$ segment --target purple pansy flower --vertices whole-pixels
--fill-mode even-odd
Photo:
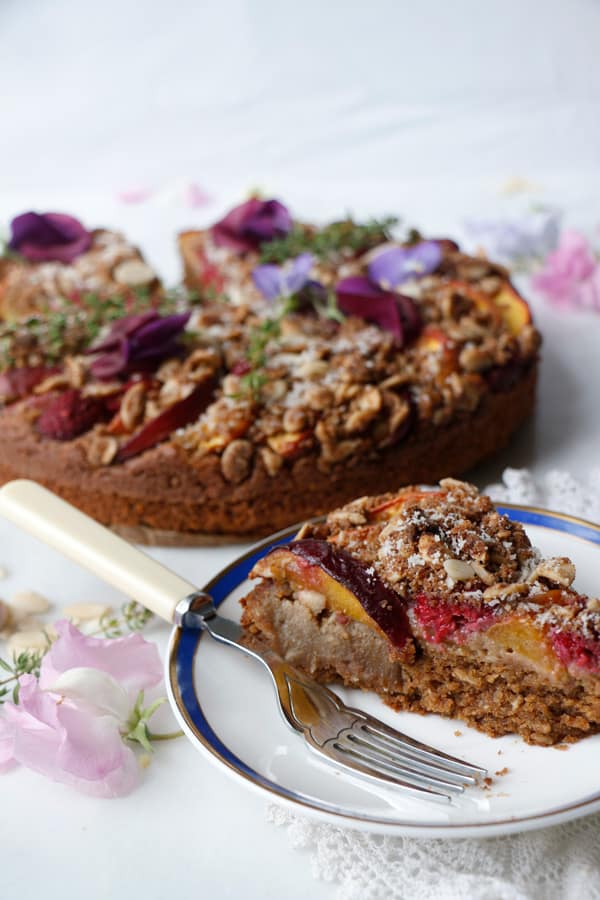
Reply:
[[[421,330],[422,322],[419,310],[412,299],[403,295],[383,290],[364,277],[351,277],[339,281],[335,288],[338,307],[344,314],[357,316],[377,325],[381,328],[392,333],[400,347],[404,346],[414,339]]]
[[[382,251],[375,256],[370,263],[368,269],[370,280],[385,290],[395,289],[406,281],[432,273],[439,266],[444,252],[437,241],[422,241],[414,245],[390,248]]]
[[[240,253],[257,250],[261,244],[287,235],[292,227],[292,219],[286,207],[275,199],[265,201],[255,198],[251,199],[233,209],[210,229],[214,243],[220,247],[225,247]]]
[[[191,311],[161,317],[155,310],[139,314],[127,316],[115,322],[106,338],[88,349],[88,353],[97,355],[90,368],[93,375],[101,379],[110,379],[137,369],[151,368],[167,358],[178,354],[182,350],[178,340],[191,315]]]
[[[309,282],[309,274],[315,260],[313,255],[309,253],[303,253],[281,266],[270,264],[261,265],[255,268],[252,273],[253,282],[265,299],[272,301],[280,297],[289,297],[299,292]]]
[[[58,213],[47,213],[41,214],[31,211],[15,217],[11,223],[11,238],[8,245],[9,249],[19,254],[32,262],[55,261],[68,264],[88,250],[92,242],[92,236],[77,219],[67,215]]]
[[[545,257],[549,253],[558,245],[562,213],[555,209],[537,209],[529,212],[517,219],[476,219],[465,222],[465,229],[470,238],[485,250],[490,257],[506,263],[523,265],[529,261]]]

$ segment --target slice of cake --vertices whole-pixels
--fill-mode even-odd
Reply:
[[[12,220],[10,238],[0,258],[0,318],[17,320],[41,311],[58,310],[66,301],[77,302],[82,295],[89,294],[105,297],[134,290],[153,291],[159,286],[157,276],[136,247],[132,246],[121,233],[103,229],[87,230],[76,218],[60,213],[46,213],[26,212]]]
[[[435,490],[408,487],[395,494],[357,500],[330,514],[324,523],[304,525],[293,542],[272,551],[256,564],[250,576],[261,581],[243,601],[243,622],[249,644],[267,645],[318,681],[341,680],[345,685],[376,691],[392,708],[459,718],[490,735],[519,734],[529,743],[546,745],[576,740],[600,730],[600,600],[580,594],[572,587],[576,568],[568,558],[540,558],[521,525],[496,511],[490,499],[466,483],[445,478]]]

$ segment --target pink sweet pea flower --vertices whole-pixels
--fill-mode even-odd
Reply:
[[[133,700],[139,691],[156,685],[162,679],[162,665],[155,645],[147,641],[139,634],[133,634],[117,639],[103,639],[84,635],[68,621],[59,621],[55,626],[58,637],[42,660],[40,675],[40,685],[42,689],[49,690],[60,675],[70,669],[82,667],[97,669],[110,675],[129,691]]]
[[[127,794],[138,781],[138,769],[135,753],[123,743],[117,717],[110,715],[98,715],[86,707],[65,699],[59,694],[42,690],[34,676],[26,675],[21,678],[19,704],[5,703],[5,716],[0,722],[0,759],[5,765],[12,761],[20,763],[56,781],[70,785],[83,792],[102,797],[110,797]]]
[[[563,234],[556,250],[547,257],[543,269],[532,278],[532,285],[553,304],[564,309],[577,308],[586,308],[600,311],[600,266],[594,256],[591,246],[584,236],[573,230],[567,230]]]
[[[137,693],[160,682],[162,668],[156,647],[137,634],[118,639],[107,640],[85,636],[71,624],[63,621],[56,624],[58,637],[42,661],[39,683],[31,674],[20,677],[19,704],[5,702],[0,720],[0,771],[18,763],[86,793],[102,797],[113,797],[128,793],[138,782],[138,768],[135,754],[122,740],[131,728],[129,719]]]

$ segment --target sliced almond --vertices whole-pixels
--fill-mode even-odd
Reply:
[[[448,559],[444,561],[443,565],[446,572],[454,581],[466,581],[472,579],[475,575],[474,568],[467,562],[457,559]]]
[[[490,585],[494,583],[494,576],[481,564],[475,560],[472,560],[470,563],[475,573],[485,584]]]
[[[151,267],[141,260],[132,259],[123,261],[116,266],[113,271],[113,278],[117,283],[132,287],[140,287],[151,283],[156,277]]]
[[[80,602],[69,605],[62,609],[63,615],[74,623],[86,622],[100,619],[111,611],[111,607],[105,604]]]
[[[37,652],[46,650],[49,642],[49,638],[44,631],[36,630],[32,631],[23,631],[15,632],[8,640],[7,644],[10,653],[16,655],[25,651],[33,651]]]
[[[30,614],[38,614],[46,612],[49,608],[50,604],[46,597],[34,591],[21,591],[14,594],[11,599],[10,605],[17,615]]]

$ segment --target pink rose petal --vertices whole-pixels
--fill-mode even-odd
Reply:
[[[119,201],[125,204],[140,204],[145,202],[151,198],[155,193],[153,189],[141,187],[131,187],[121,191],[116,195]]]
[[[554,305],[568,309],[581,308],[600,309],[600,267],[594,255],[591,245],[583,235],[573,230],[567,230],[563,234],[556,250],[549,254],[542,269],[532,278],[532,285]]]
[[[205,191],[198,183],[190,183],[186,188],[184,197],[185,197],[184,201],[187,206],[191,208],[198,208],[209,205],[213,202],[212,196]]]

